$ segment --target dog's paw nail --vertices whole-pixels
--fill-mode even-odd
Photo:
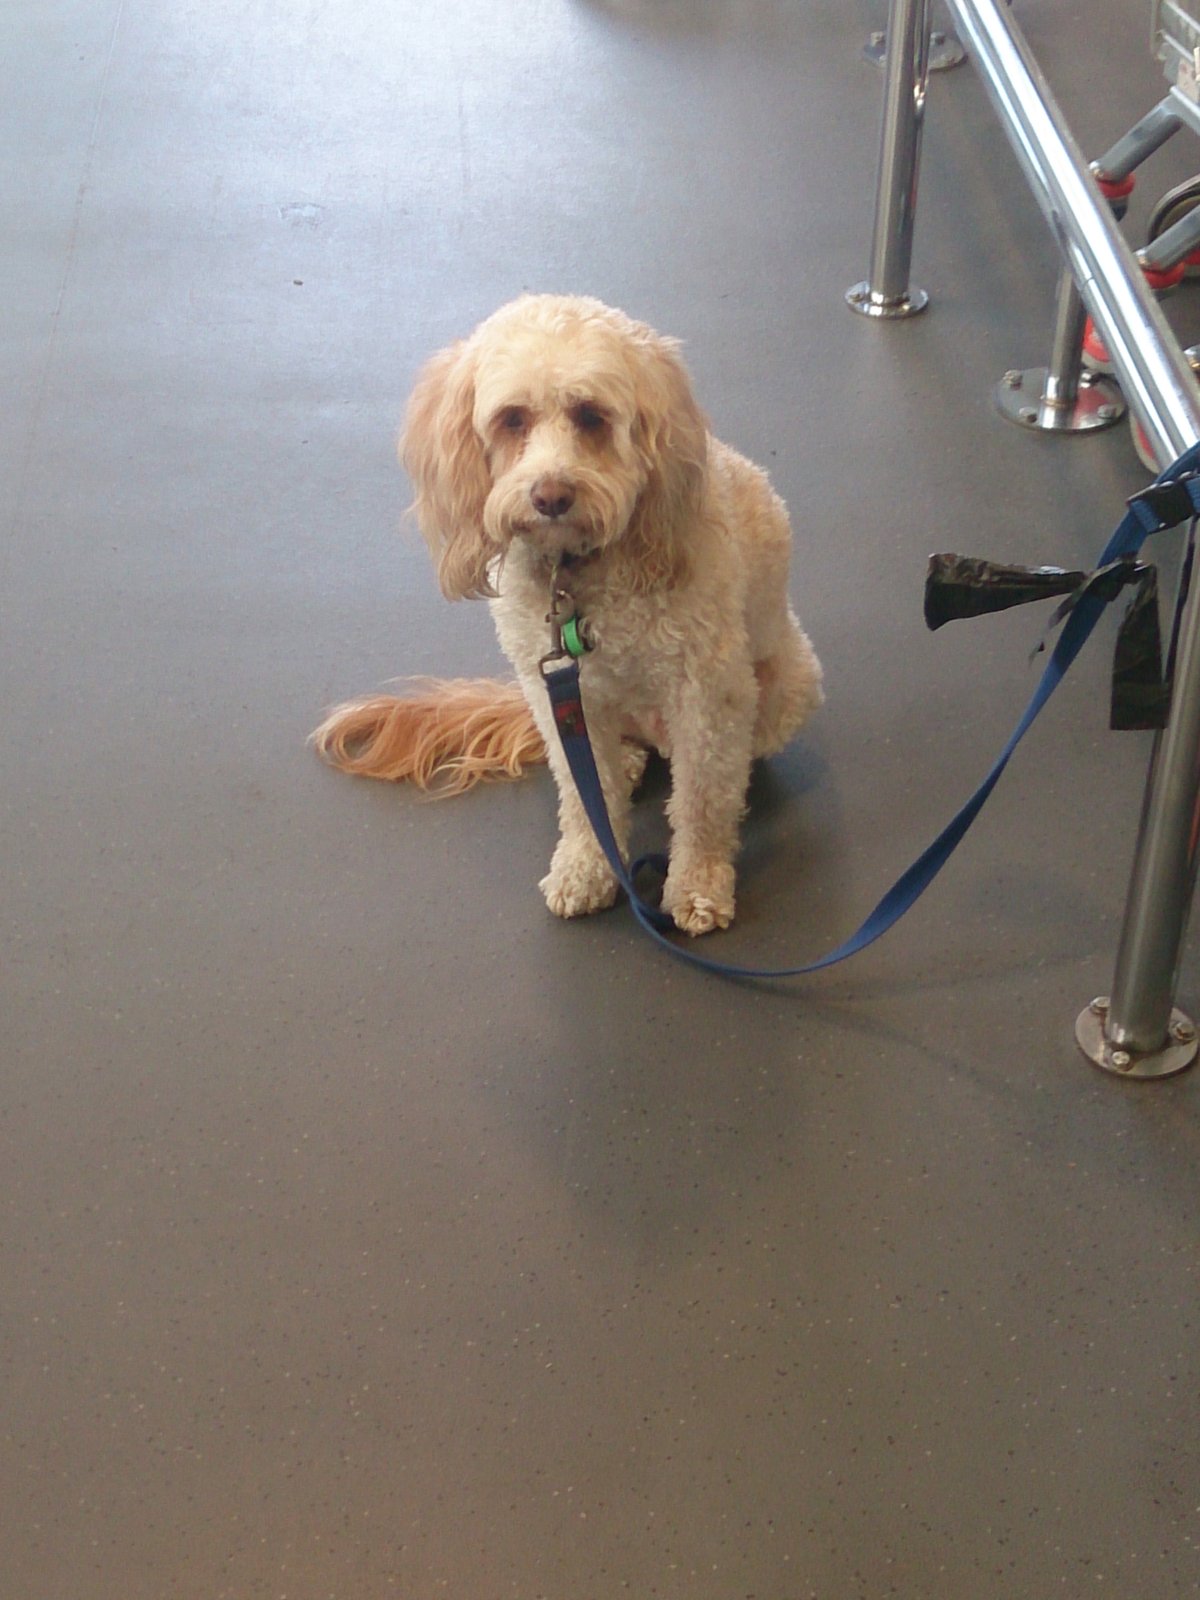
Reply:
[[[679,877],[673,878],[669,875],[663,894],[663,904],[680,930],[692,936],[699,936],[715,930],[729,927],[734,917],[735,903],[734,891],[735,883],[733,868],[727,863],[695,864],[681,871]]]
[[[684,896],[674,908],[672,914],[675,922],[681,931],[695,937],[718,929],[722,930],[728,928],[733,920],[734,908],[732,903],[720,904],[704,896]]]

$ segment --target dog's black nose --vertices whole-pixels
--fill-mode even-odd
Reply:
[[[531,490],[531,500],[535,509],[540,515],[554,519],[565,515],[574,504],[575,494],[574,486],[562,479],[546,477],[536,481]]]

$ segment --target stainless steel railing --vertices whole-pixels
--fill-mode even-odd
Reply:
[[[1194,377],[1016,25],[995,0],[944,0],[1112,361],[1124,393],[1162,467],[1200,440],[1200,394]],[[1188,1064],[1196,1052],[1196,1029],[1172,1004],[1195,878],[1200,837],[1200,587],[1198,582],[1183,605],[1170,725],[1155,739],[1111,996],[1084,1009],[1075,1029],[1081,1045],[1098,1064],[1128,1076],[1157,1077]],[[847,292],[852,308],[878,318],[914,315],[925,307],[926,295],[908,282],[927,74],[928,0],[890,0],[885,101],[870,279]]]

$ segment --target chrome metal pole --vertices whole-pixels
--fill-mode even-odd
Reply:
[[[1084,371],[1082,357],[1087,311],[1069,266],[1063,264],[1056,295],[1053,339],[1049,367],[1007,371],[993,393],[998,409],[1007,419],[1032,430],[1060,433],[1093,432],[1113,425],[1127,414],[1118,386],[1109,379]]]
[[[1087,313],[1072,275],[1065,268],[1061,275],[1056,302],[1054,334],[1047,380],[1043,398],[1047,405],[1062,408],[1072,408],[1077,398],[1082,372],[1082,347]]]
[[[1200,828],[1200,763],[1200,596],[1194,590],[1185,608],[1169,725],[1155,740],[1112,991],[1104,1029],[1111,1067],[1142,1076],[1161,1074],[1143,1069],[1162,1058],[1169,1071],[1179,1045],[1195,1044],[1196,1031],[1191,1019],[1173,1008],[1182,945],[1197,875],[1197,835]]]
[[[862,315],[886,319],[906,318],[926,309],[927,295],[909,284],[920,153],[928,72],[928,0],[891,0],[887,35],[886,82],[869,280],[853,286],[846,294],[847,304]]]
[[[994,0],[946,0],[1034,193],[1061,247],[1157,460],[1164,466],[1200,439],[1200,391],[1097,187],[1025,43]],[[1196,1031],[1190,1020],[1171,1010],[1171,1000],[1196,871],[1200,813],[1200,584],[1195,584],[1183,610],[1170,725],[1157,740],[1149,774],[1111,1000],[1093,1003],[1077,1022],[1077,1039],[1092,1058],[1111,1070],[1138,1076],[1157,1076],[1186,1066],[1196,1053]]]

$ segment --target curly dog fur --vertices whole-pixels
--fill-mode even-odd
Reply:
[[[416,490],[415,511],[447,598],[486,597],[518,685],[476,681],[430,684],[408,696],[376,696],[334,709],[312,737],[322,756],[348,771],[456,793],[482,778],[517,775],[528,762],[548,758],[558,787],[560,837],[541,887],[551,911],[568,918],[611,905],[618,887],[586,819],[554,733],[538,663],[548,648],[547,610],[553,572],[569,587],[594,647],[583,663],[582,682],[591,735],[616,838],[626,848],[633,792],[651,748],[670,760],[672,850],[663,903],[681,929],[695,935],[730,924],[736,903],[734,861],[752,760],[780,750],[822,701],[821,668],[788,600],[790,529],[785,508],[762,470],[709,434],[675,342],[593,299],[544,295],[524,297],[498,310],[469,337],[434,356],[420,374],[408,408],[401,455]]]

